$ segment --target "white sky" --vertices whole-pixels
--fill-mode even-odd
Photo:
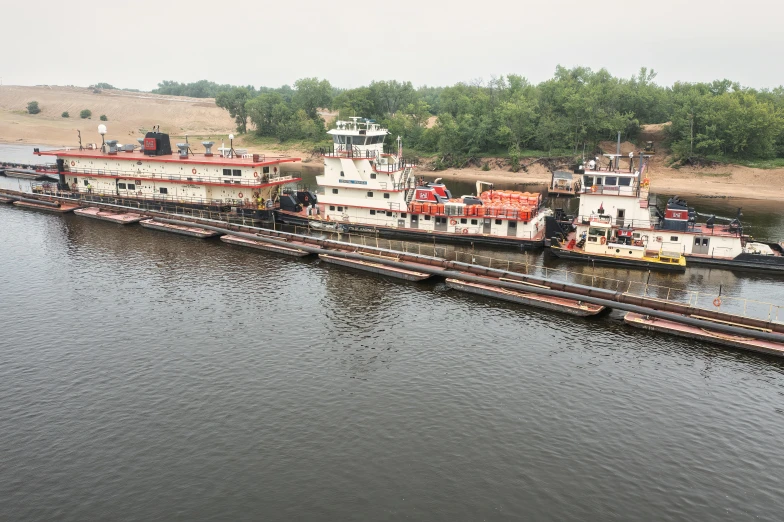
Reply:
[[[206,79],[220,83],[280,86],[311,75],[329,80],[333,85],[348,88],[367,84],[373,80],[409,80],[415,85],[446,85],[510,73],[522,74],[534,83],[550,78],[557,65],[606,68],[614,75],[628,77],[644,66],[658,71],[657,84],[669,85],[678,80],[693,82],[727,78],[755,88],[784,85],[781,61],[784,50],[784,32],[781,28],[784,5],[776,0],[649,0],[627,1],[543,0],[539,2],[484,0],[479,2],[415,0],[357,2],[298,0],[281,2],[236,0],[232,2],[141,0],[126,2],[69,2],[58,0],[3,1],[0,14],[3,24],[3,49],[0,55],[0,77],[5,85],[86,85],[104,81],[116,86],[150,90],[163,80],[186,82]]]

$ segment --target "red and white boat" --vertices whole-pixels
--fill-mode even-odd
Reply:
[[[107,140],[103,148],[69,148],[35,152],[40,156],[56,156],[55,168],[46,173],[58,176],[60,190],[87,200],[125,203],[129,201],[148,202],[164,207],[188,207],[221,210],[233,209],[238,213],[251,215],[266,209],[268,202],[275,198],[280,186],[300,181],[298,174],[284,174],[281,169],[282,164],[300,161],[299,158],[266,156],[222,147],[217,155],[212,152],[213,142],[202,142],[204,153],[194,154],[188,144],[177,144],[177,152],[172,151],[169,135],[157,131],[146,133],[145,138],[138,139],[139,145],[119,145],[116,140]]]
[[[384,141],[389,132],[371,120],[351,117],[351,121],[338,121],[335,128],[327,132],[333,137],[333,147],[321,152],[324,162],[324,175],[317,176],[318,192],[300,190],[281,200],[278,219],[284,222],[320,228],[338,228],[346,231],[367,232],[389,237],[444,242],[481,244],[522,249],[540,247],[544,245],[546,222],[553,212],[542,206],[541,195],[510,191],[493,191],[490,184],[477,182],[477,195],[454,197],[442,181],[425,182],[414,175],[415,165],[403,159],[400,137],[396,154],[384,152]]]

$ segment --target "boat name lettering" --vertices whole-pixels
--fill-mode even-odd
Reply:
[[[367,185],[367,181],[359,180],[344,180],[342,179],[337,181],[340,183],[350,184]]]

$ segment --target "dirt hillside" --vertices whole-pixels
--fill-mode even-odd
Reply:
[[[32,87],[21,86],[1,86],[0,91],[0,141],[62,146],[76,144],[76,129],[81,130],[83,143],[101,142],[97,130],[100,115],[105,114],[107,118],[108,137],[128,142],[142,136],[141,129],[149,130],[153,125],[161,125],[161,130],[175,136],[190,135],[194,136],[225,135],[233,131],[234,123],[226,111],[215,106],[214,99],[203,99],[169,96],[113,90],[102,90],[95,94],[92,89],[73,87],[41,86]],[[37,101],[42,112],[36,115],[27,115],[26,108],[29,101]],[[91,119],[80,119],[79,114],[82,109],[89,109],[92,113]],[[70,112],[69,118],[60,117],[64,111]]]

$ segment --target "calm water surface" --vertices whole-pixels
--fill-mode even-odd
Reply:
[[[784,467],[784,361],[626,328],[615,314],[592,320],[578,320],[450,291],[440,283],[404,284],[309,261],[292,260],[226,245],[68,216],[55,216],[4,206],[0,208],[0,455],[0,518],[10,520],[519,520],[781,520]],[[784,278],[690,267],[685,275],[652,274],[649,283],[784,303]],[[689,203],[714,214],[733,215],[735,206],[743,206],[744,220],[763,237],[776,237],[784,218],[766,203],[695,199]],[[566,264],[535,253],[528,261],[614,279],[648,281],[647,272]],[[518,261],[520,253],[476,252]],[[27,181],[0,178],[5,189]]]
[[[784,361],[627,329],[614,315],[587,322],[451,292],[438,283],[404,284],[309,261],[290,260],[230,246],[78,218],[49,215],[0,206],[0,452],[0,512],[6,520],[522,520],[780,520],[783,510]],[[682,284],[696,286],[726,281],[740,294],[781,293],[781,283],[764,277],[689,270]]]

